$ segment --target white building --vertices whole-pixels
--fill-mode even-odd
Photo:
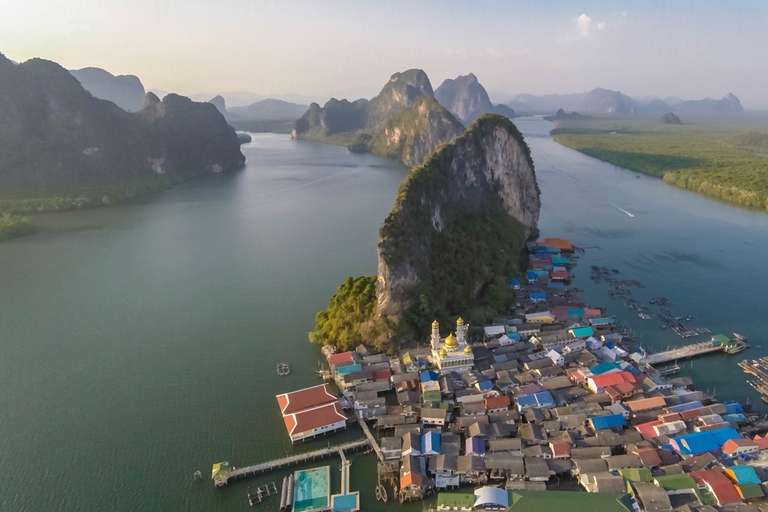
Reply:
[[[452,333],[444,339],[440,339],[439,326],[437,320],[432,323],[431,345],[433,362],[437,365],[441,373],[446,373],[452,371],[459,373],[471,369],[474,365],[474,355],[471,348],[468,344],[466,338],[468,327],[460,317],[457,321],[456,332],[456,337]]]

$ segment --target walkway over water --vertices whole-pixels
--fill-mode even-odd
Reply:
[[[357,441],[329,447],[314,451],[287,457],[246,467],[234,469],[225,473],[221,473],[213,480],[217,487],[227,485],[230,480],[243,478],[284,468],[292,465],[325,457],[344,452],[358,449],[369,445],[372,441],[366,437]]]
[[[357,414],[358,422],[363,430],[368,440],[375,451],[380,462],[384,462],[384,457],[378,443],[372,434],[368,426],[365,421],[360,414]]]
[[[685,359],[718,351],[723,352],[723,345],[713,345],[711,341],[708,341],[675,348],[666,351],[648,355],[641,361],[651,365],[664,363],[672,361]]]

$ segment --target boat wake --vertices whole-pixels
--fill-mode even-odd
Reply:
[[[630,217],[634,218],[635,216],[635,215],[624,209],[623,209],[612,203],[607,203],[609,204],[620,211],[626,214]]]

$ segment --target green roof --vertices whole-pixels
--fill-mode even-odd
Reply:
[[[597,510],[601,512],[628,512],[627,508],[618,500],[616,495],[605,493],[596,493],[561,491],[553,491],[509,490],[510,511],[519,512],[540,512],[548,510],[568,510],[568,512],[593,512]]]
[[[717,499],[713,493],[708,489],[698,489],[698,493],[703,504],[715,507],[717,506]]]
[[[462,493],[450,493],[442,492],[438,494],[437,501],[437,506],[464,508],[462,507],[474,508],[475,498],[474,494]]]
[[[762,498],[764,495],[760,485],[761,484],[751,483],[737,485],[737,488],[740,492],[741,496],[745,499],[758,498]]]
[[[665,490],[668,491],[676,491],[686,489],[697,489],[698,487],[693,478],[687,474],[675,474],[671,475],[665,475],[654,478],[654,482]]]
[[[731,339],[724,335],[720,334],[716,335],[715,334],[712,338],[713,341],[718,341],[723,344],[725,345],[730,343]]]
[[[650,483],[652,480],[652,475],[650,469],[646,468],[631,468],[627,469],[623,469],[619,471],[620,475],[626,479],[635,482],[645,482]]]

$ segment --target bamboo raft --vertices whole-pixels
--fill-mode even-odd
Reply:
[[[248,492],[248,498],[250,506],[262,503],[265,498],[279,493],[274,482],[270,482],[269,484],[264,485],[257,488],[255,492]]]

